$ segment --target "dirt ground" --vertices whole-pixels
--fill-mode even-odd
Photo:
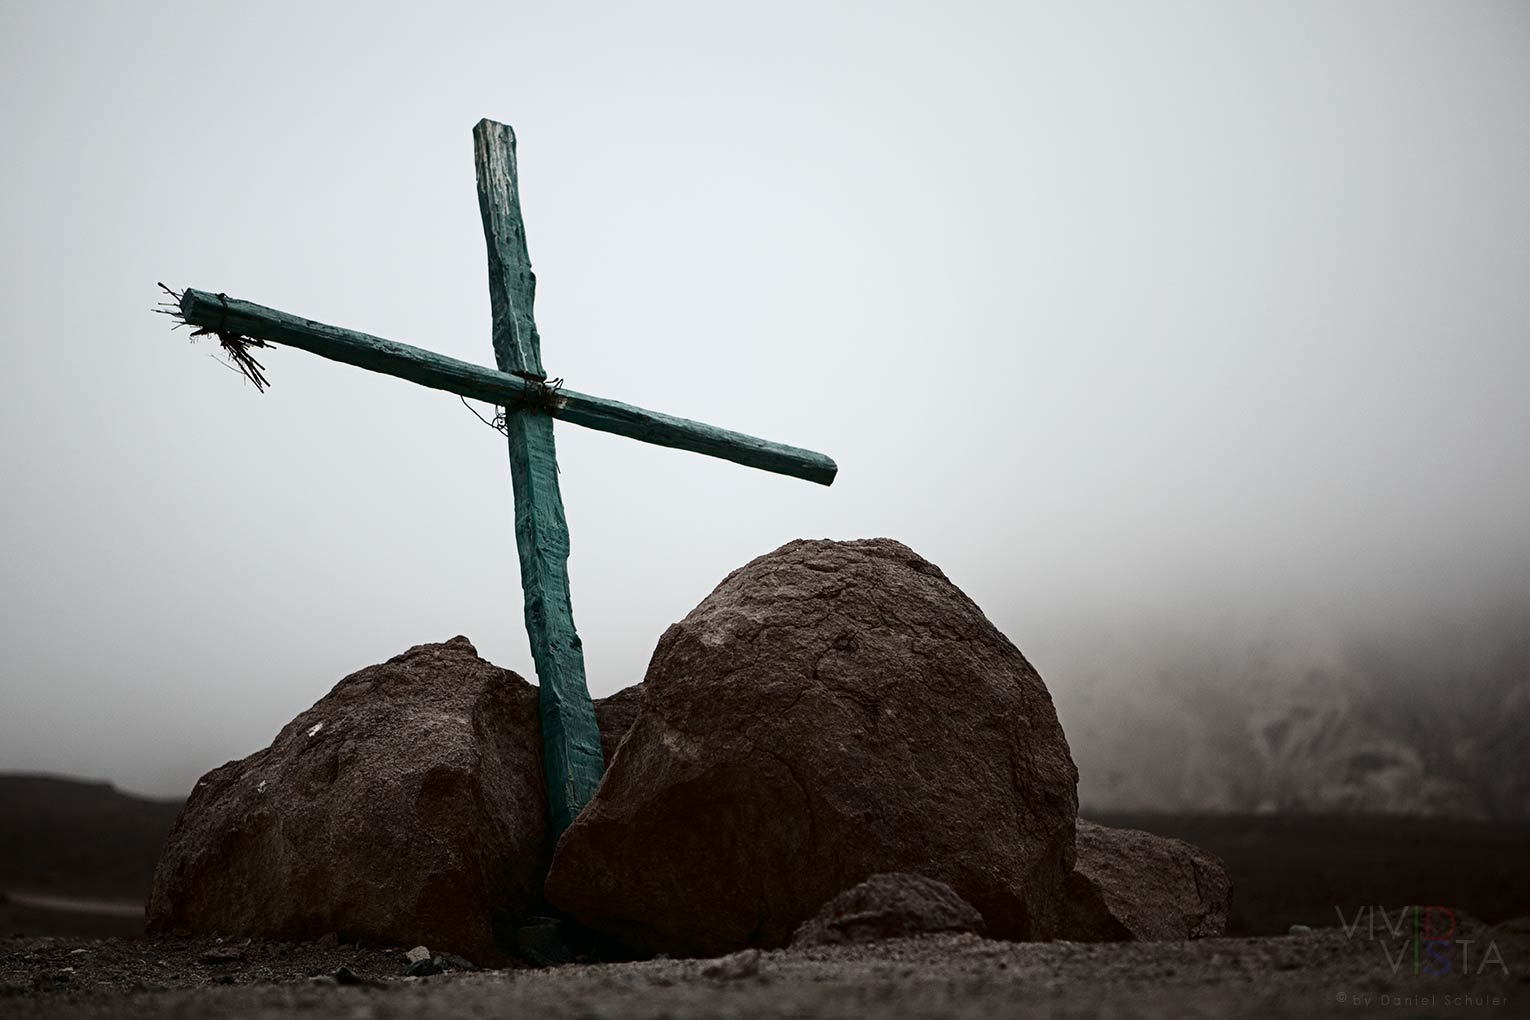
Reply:
[[[965,937],[938,937],[827,950],[773,952],[729,961],[671,960],[407,977],[403,948],[142,936],[141,905],[173,807],[117,805],[98,790],[44,789],[18,783],[9,815],[0,795],[0,867],[0,916],[0,1018],[275,1018],[291,1012],[313,1018],[515,1018],[596,1020],[779,1017],[1250,1016],[1530,1016],[1530,921],[1464,927],[1435,959],[1421,952],[1416,973],[1409,927],[1393,938],[1380,916],[1349,935],[1336,926],[1336,902],[1352,922],[1364,904],[1387,904],[1394,925],[1407,898],[1418,897],[1496,922],[1530,913],[1530,826],[1421,819],[1152,816],[1099,819],[1189,839],[1223,857],[1235,882],[1230,931],[1239,936],[1283,934],[1294,921],[1323,927],[1302,935],[1140,945],[1010,944]]]
[[[0,940],[0,1016],[30,1018],[220,1017],[257,1020],[295,1015],[343,1018],[569,1018],[589,1020],[779,1017],[1179,1017],[1355,1015],[1417,1016],[1530,1015],[1530,919],[1491,927],[1464,921],[1451,942],[1414,958],[1411,931],[1393,939],[1378,920],[1378,930],[1327,928],[1289,936],[1151,944],[1003,943],[970,936],[940,936],[824,949],[747,952],[718,960],[670,960],[406,976],[403,950],[190,937],[137,939],[12,938]]]

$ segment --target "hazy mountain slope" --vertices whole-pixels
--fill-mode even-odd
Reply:
[[[179,809],[181,802],[145,799],[120,792],[107,783],[34,775],[0,775],[0,888],[108,899],[145,899],[161,847]]]
[[[1530,819],[1530,674],[1530,617],[1499,617],[1469,625],[1439,626],[1380,639],[1367,637],[1219,652],[1160,651],[1143,657],[1129,677],[1099,677],[1089,684],[1057,687],[1059,707],[1081,774],[1080,802],[1096,810],[1219,811],[1242,812],[1295,811],[1388,813],[1497,819]]]

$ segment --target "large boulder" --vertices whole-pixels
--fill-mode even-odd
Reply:
[[[1231,881],[1219,858],[1186,842],[1131,829],[1111,828],[1080,819],[1077,824],[1075,869],[1068,882],[1069,900],[1067,920],[1061,936],[1074,941],[1128,941],[1179,940],[1221,936],[1225,930],[1231,903]]]
[[[983,920],[976,910],[944,883],[910,873],[886,873],[873,876],[829,900],[814,917],[798,928],[791,942],[793,947],[828,945],[898,938],[937,933],[983,933]]]
[[[549,901],[585,925],[615,936],[640,952],[715,955],[745,946],[779,946],[831,896],[879,872],[910,871],[944,882],[981,912],[992,935],[1019,938],[1049,938],[1060,925],[1066,877],[1072,866],[1077,773],[1046,687],[1026,659],[938,569],[898,542],[878,539],[852,542],[796,541],[733,572],[691,614],[663,634],[649,667],[636,719],[594,798],[559,842],[545,891]]]
[[[188,930],[301,939],[326,935],[408,946],[422,944],[484,963],[498,961],[515,921],[537,903],[550,856],[536,687],[480,658],[466,637],[421,646],[344,678],[326,696],[283,728],[270,747],[211,771],[198,782],[175,824],[159,863],[146,914],[150,931]],[[601,712],[601,722],[618,725],[624,710]]]

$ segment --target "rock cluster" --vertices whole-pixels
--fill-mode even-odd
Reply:
[[[542,964],[571,960],[563,924],[635,954],[712,955],[784,946],[966,930],[1011,939],[1187,938],[1219,933],[1226,917],[1227,878],[1213,858],[1176,841],[1077,823],[1076,769],[1046,686],[1022,654],[940,570],[896,541],[795,541],[738,569],[661,638],[643,682],[595,705],[608,771],[593,799],[553,849],[548,842],[535,687],[480,658],[466,638],[420,647],[346,678],[260,752],[212,771],[198,783],[166,843],[148,910],[149,928],[311,939],[332,931],[347,940],[429,946],[486,965],[513,951]]]

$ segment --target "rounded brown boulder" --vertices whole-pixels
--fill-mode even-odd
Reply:
[[[1072,866],[1077,773],[1048,691],[1025,657],[941,571],[895,540],[795,541],[731,573],[695,610],[664,633],[650,663],[637,716],[596,795],[559,842],[546,888],[547,899],[577,920],[648,953],[714,955],[747,946],[780,946],[832,896],[879,872],[907,871],[944,882],[981,912],[990,935],[1012,938],[1049,938],[1060,924],[1065,879]]]
[[[538,900],[549,857],[536,687],[480,658],[465,637],[444,643],[422,645],[344,678],[326,696],[287,725],[268,748],[212,771],[198,782],[173,828],[157,869],[146,916],[150,931],[188,930],[309,940],[335,932],[341,939],[407,946],[422,944],[487,964],[503,958],[495,937]]]

